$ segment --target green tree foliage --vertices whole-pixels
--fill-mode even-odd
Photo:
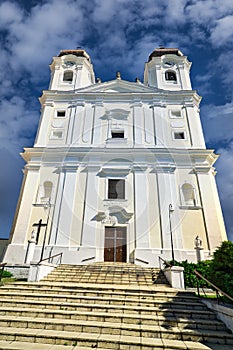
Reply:
[[[12,277],[12,273],[6,270],[5,269],[2,273],[1,277],[3,278],[8,277]]]
[[[221,245],[215,252],[210,266],[209,275],[208,279],[222,290],[228,294],[233,298],[233,243],[229,241],[224,241]]]
[[[194,275],[194,270],[196,270],[201,274],[208,279],[208,275],[210,267],[210,266],[212,262],[208,260],[206,261],[201,261],[195,264],[196,263],[190,263],[186,260],[178,263],[176,260],[174,265],[178,266],[182,266],[184,269],[184,278],[185,286],[191,288],[196,288],[197,286],[197,279],[195,273]],[[206,288],[210,287],[208,285],[205,281],[201,280],[200,281],[200,287],[204,287]]]
[[[173,265],[184,267],[184,278],[186,287],[195,288],[197,287],[197,280],[193,270],[197,270],[200,274],[218,287],[223,291],[233,297],[233,243],[229,241],[224,241],[218,249],[215,252],[212,260],[208,260],[199,262],[197,264],[193,263],[188,263],[187,260],[180,262],[175,261]],[[199,284],[200,287],[209,288],[210,286],[204,281],[200,279]]]

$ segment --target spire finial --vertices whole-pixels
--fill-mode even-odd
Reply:
[[[117,71],[116,74],[116,79],[121,79],[121,75],[120,71]]]

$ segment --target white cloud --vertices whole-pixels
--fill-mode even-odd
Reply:
[[[19,6],[15,3],[13,3],[8,1],[1,4],[0,5],[0,29],[2,29],[6,30],[7,28],[7,26],[9,26],[13,23],[18,23],[22,20],[23,16],[23,12]]]
[[[230,16],[227,16],[218,20],[217,20],[215,28],[212,31],[211,36],[211,40],[214,46],[220,47],[227,43],[232,43],[233,41],[233,15],[228,15]]]
[[[233,125],[233,102],[218,106],[212,105],[205,105],[202,109],[202,120],[205,132],[206,142],[213,143],[211,144],[216,144],[220,142],[230,143],[233,139],[232,127]]]
[[[39,5],[31,9],[30,15],[26,14],[13,21],[9,27],[8,46],[10,53],[11,66],[17,71],[23,68],[36,76],[40,72],[44,70],[43,64],[48,63],[52,56],[58,53],[61,47],[62,48],[76,47],[83,38],[83,19],[82,12],[74,1],[70,0],[65,2],[56,0]],[[9,3],[5,3],[5,7],[9,7]]]
[[[39,116],[39,112],[30,109],[28,103],[23,99],[18,96],[13,96],[10,100],[2,99],[0,105],[0,143],[6,147],[10,152],[14,153],[18,153],[17,151],[19,146],[25,146],[29,142],[26,138],[31,139],[31,135],[34,134],[38,121]]]

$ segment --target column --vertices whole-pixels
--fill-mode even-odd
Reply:
[[[186,106],[184,111],[186,115],[188,126],[189,126],[190,138],[192,141],[192,146],[194,147],[201,148],[205,148],[205,142],[202,128],[200,119],[199,110],[197,107],[190,106]]]
[[[149,248],[149,233],[150,229],[149,224],[149,220],[148,197],[148,183],[146,169],[138,168],[134,168],[134,198],[135,206],[134,210],[135,232],[136,248]]]
[[[82,126],[84,123],[84,114],[85,102],[80,100],[76,103],[76,107],[75,111],[73,127],[72,134],[71,144],[73,145],[80,144],[82,139]]]
[[[68,114],[69,121],[68,122],[66,142],[67,145],[71,145],[72,143],[73,136],[74,124],[75,117],[76,111],[76,106],[74,105],[70,105],[68,109],[69,113]]]
[[[36,198],[36,194],[38,187],[39,167],[32,167],[28,165],[25,170],[25,177],[24,182],[25,180],[24,186],[22,186],[22,193],[23,193],[19,210],[17,216],[16,223],[14,229],[14,234],[12,243],[17,244],[24,244],[28,239],[31,233],[32,227],[30,227],[30,223],[32,208],[32,206],[35,202]]]
[[[200,193],[201,198],[205,224],[206,224],[207,234],[207,241],[209,242],[209,246],[210,250],[214,250],[218,246],[221,244],[222,240],[227,240],[224,222],[220,203],[213,171],[213,168],[208,172],[197,173],[197,177],[199,185]]]
[[[88,171],[86,192],[84,212],[84,216],[83,223],[84,221],[82,236],[82,240],[81,245],[85,248],[96,248],[96,240],[97,222],[95,219],[98,212],[98,203],[99,195],[98,197],[99,189],[99,185],[98,183],[99,179],[97,175],[98,171],[99,171],[99,167],[92,166],[88,166],[87,171]]]
[[[167,250],[171,251],[171,234],[173,239],[173,246],[176,251],[175,255],[175,259],[179,259],[179,256],[177,256],[178,251],[183,248],[182,233],[180,224],[179,205],[179,195],[177,192],[177,187],[175,173],[175,167],[170,167],[170,170],[168,164],[167,169],[165,169],[158,171],[158,183],[161,217],[161,225],[162,233],[163,247]],[[172,209],[169,213],[169,207],[170,203],[172,205]],[[171,253],[165,258],[172,258]]]
[[[134,123],[134,143],[135,145],[139,145],[141,146],[144,142],[144,124],[143,105],[140,101],[135,101],[133,104]]]
[[[83,143],[87,144],[91,144],[92,140],[93,128],[93,110],[92,106],[88,105],[87,104],[85,111],[83,127],[82,138]]]
[[[48,128],[50,128],[50,124],[51,124],[50,120],[54,113],[54,103],[52,102],[46,102],[45,106],[44,107],[43,112],[41,115],[39,124],[38,129],[37,135],[36,137],[35,146],[44,146],[47,144],[48,134]]]
[[[144,106],[144,110],[145,128],[145,140],[146,144],[154,145],[156,144],[155,139],[156,139],[154,122],[153,113],[153,109],[148,107],[149,106]]]
[[[156,103],[154,103],[152,107],[153,109],[153,116],[155,128],[156,145],[162,147],[160,146],[164,147],[166,140],[166,135],[165,130],[167,127],[167,123],[165,119],[165,113],[166,109],[165,108],[166,106],[158,102]],[[165,126],[164,124],[165,122]]]
[[[57,190],[55,198],[55,204],[52,220],[51,218],[52,223],[51,230],[51,234],[49,240],[49,245],[55,245],[57,240],[58,230],[59,221],[61,210],[61,206],[63,193],[64,187],[65,175],[65,171],[62,169],[60,169],[59,179],[58,181]]]
[[[72,227],[73,215],[74,215],[73,210],[75,192],[75,188],[77,175],[77,167],[70,166],[65,168],[65,179],[63,189],[63,193],[62,198],[59,218],[58,225],[58,233],[56,243],[58,245],[70,246],[71,225]]]
[[[95,103],[94,107],[93,105],[94,113],[94,124],[95,126],[93,130],[93,143],[94,145],[98,145],[102,143],[102,130],[101,125],[102,127],[102,122],[101,117],[105,116],[104,115],[104,106],[102,101],[101,100],[97,100]]]

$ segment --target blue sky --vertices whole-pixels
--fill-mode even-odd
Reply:
[[[50,73],[48,66],[61,49],[72,49],[80,46],[86,49],[92,59],[96,75],[104,81],[114,79],[116,71],[120,70],[123,79],[133,81],[137,75],[142,80],[144,65],[153,49],[158,46],[177,47],[193,62],[191,73],[193,87],[203,98],[201,105],[201,117],[208,149],[213,147],[221,156],[216,164],[218,173],[216,177],[229,238],[233,240],[233,101],[232,89],[233,63],[233,0],[87,0],[57,0],[43,1],[31,0],[6,1],[0,0],[0,7],[0,97],[0,161],[1,165],[0,180],[0,237],[8,237],[13,218],[22,179],[22,169],[24,164],[19,155],[24,147],[32,147],[38,123],[40,106],[38,99],[42,89],[48,89]]]

